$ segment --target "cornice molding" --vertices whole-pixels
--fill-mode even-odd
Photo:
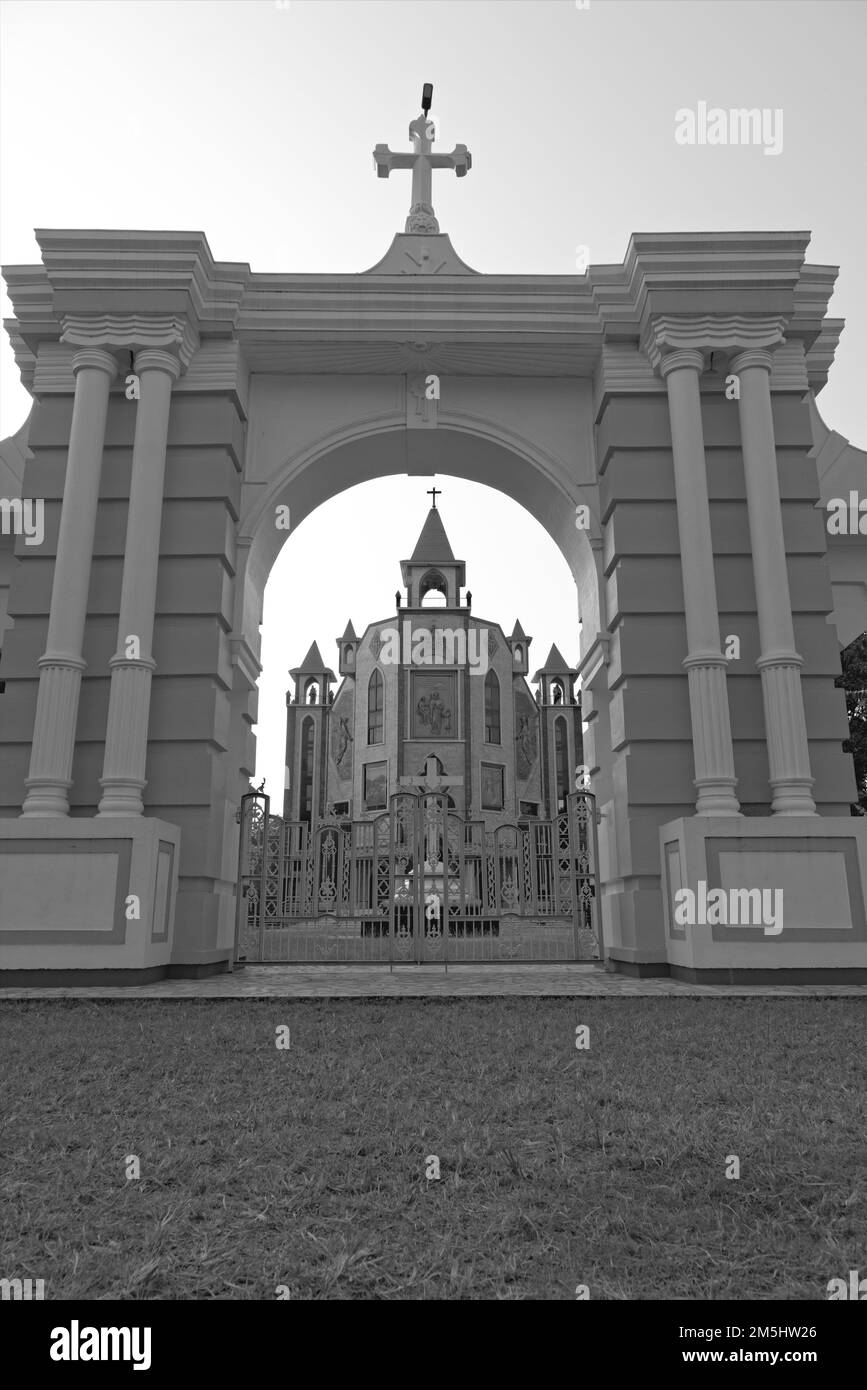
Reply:
[[[470,270],[460,259],[411,274],[388,261],[393,252],[427,245],[432,254],[449,240],[444,235],[398,234],[385,258],[367,272],[328,275],[255,273],[244,263],[215,263],[202,232],[37,231],[43,265],[9,267],[4,271],[15,316],[6,324],[25,384],[32,387],[39,350],[60,341],[66,325],[109,318],[184,322],[205,343],[239,342],[246,372],[382,374],[432,368],[455,374],[594,377],[603,359],[597,390],[656,390],[628,356],[640,344],[661,355],[681,320],[707,328],[668,345],[738,351],[754,345],[763,325],[776,325],[775,341],[802,342],[813,389],[823,386],[837,340],[824,319],[837,268],[803,264],[809,236],[804,232],[634,234],[622,265],[593,266],[583,275],[485,275]],[[192,348],[178,339],[179,360]],[[137,346],[121,333],[122,346]],[[217,373],[215,356],[206,370]]]
[[[663,359],[671,353],[687,350],[699,351],[704,354],[720,352],[729,357],[749,349],[763,349],[771,351],[784,341],[786,317],[782,314],[754,318],[743,315],[649,315],[642,326],[641,348],[656,372],[662,372]]]
[[[182,370],[187,368],[199,343],[197,334],[187,319],[177,315],[150,316],[145,314],[113,315],[64,314],[61,319],[61,342],[77,347],[104,347],[117,350],[124,349],[138,353],[150,349],[162,349],[176,357]]]
[[[822,325],[821,331],[813,340],[805,355],[805,363],[809,386],[817,395],[827,383],[829,374],[844,326],[844,319],[825,319]]]

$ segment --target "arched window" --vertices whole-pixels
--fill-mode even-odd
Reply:
[[[307,704],[314,704],[318,703],[318,686],[315,680],[311,679],[307,683],[305,687],[305,699]]]
[[[553,681],[551,685],[551,696],[553,704],[562,704],[564,701],[564,690],[561,681]]]
[[[520,644],[516,644],[514,651],[514,659],[516,664],[523,664],[523,649]]]
[[[375,744],[383,742],[384,715],[384,684],[381,672],[376,668],[370,678],[368,688],[368,733],[367,740],[368,744]]]
[[[557,808],[559,812],[566,809],[569,786],[569,771],[568,738],[567,727],[565,718],[559,716],[555,721],[555,751]]]
[[[306,717],[302,724],[299,814],[300,819],[309,823],[312,817],[313,800],[314,735],[315,731],[313,718]]]
[[[499,744],[501,740],[500,715],[500,691],[498,679],[494,671],[490,669],[485,680],[485,742],[491,744]]]
[[[353,654],[353,649],[350,645],[346,645],[344,652],[344,660],[346,665],[352,665],[354,657]]]

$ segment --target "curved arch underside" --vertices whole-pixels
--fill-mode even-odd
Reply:
[[[301,522],[319,506],[346,489],[377,478],[402,474],[426,476],[439,472],[484,484],[512,498],[541,524],[566,559],[576,583],[582,626],[582,651],[600,630],[600,595],[597,565],[590,538],[598,528],[598,489],[580,486],[572,496],[553,470],[503,444],[460,429],[440,427],[432,437],[425,434],[421,449],[408,458],[407,431],[391,429],[365,434],[279,466],[268,484],[254,488],[240,525],[241,542],[248,545],[244,583],[244,614],[241,633],[253,651],[257,651],[265,583],[284,543]],[[575,526],[575,509],[580,501],[590,507],[591,533]],[[289,507],[290,529],[280,529],[273,523],[277,507]]]

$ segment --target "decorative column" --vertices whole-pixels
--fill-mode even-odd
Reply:
[[[698,815],[739,815],[726,680],[727,661],[721,651],[701,409],[700,376],[705,367],[704,351],[691,347],[668,352],[658,364],[668,392],[688,650],[683,666],[687,669],[695,765]]]
[[[751,347],[732,358],[729,370],[739,378],[739,413],[761,651],[757,664],[761,677],[772,793],[772,813],[778,815],[816,815],[800,675],[802,659],[795,649],[770,392],[771,350]]]
[[[45,654],[39,660],[39,685],[26,798],[22,810],[22,817],[67,816],[81,679],[85,664],[82,653],[110,385],[119,369],[112,352],[103,347],[88,347],[76,351],[71,362],[75,378],[75,393]]]
[[[155,668],[152,652],[167,439],[172,388],[182,369],[177,356],[164,348],[148,347],[138,352],[133,366],[139,382],[120,609],[116,654],[110,659],[111,681],[99,817],[142,815],[152,672]]]

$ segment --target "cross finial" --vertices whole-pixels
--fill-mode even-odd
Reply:
[[[412,169],[411,208],[405,224],[405,233],[438,234],[440,230],[432,205],[432,169],[453,168],[458,177],[464,177],[472,166],[472,157],[465,144],[457,144],[449,154],[433,154],[432,147],[436,134],[434,121],[428,117],[432,99],[432,84],[424,84],[422,98],[422,114],[410,123],[409,134],[413,144],[413,153],[392,152],[387,144],[377,144],[373,153],[376,172],[379,178],[388,178],[392,169]]]
[[[442,490],[438,490],[434,485],[433,489],[427,490],[427,495],[432,495],[432,509],[436,510],[436,495],[442,495]]]

